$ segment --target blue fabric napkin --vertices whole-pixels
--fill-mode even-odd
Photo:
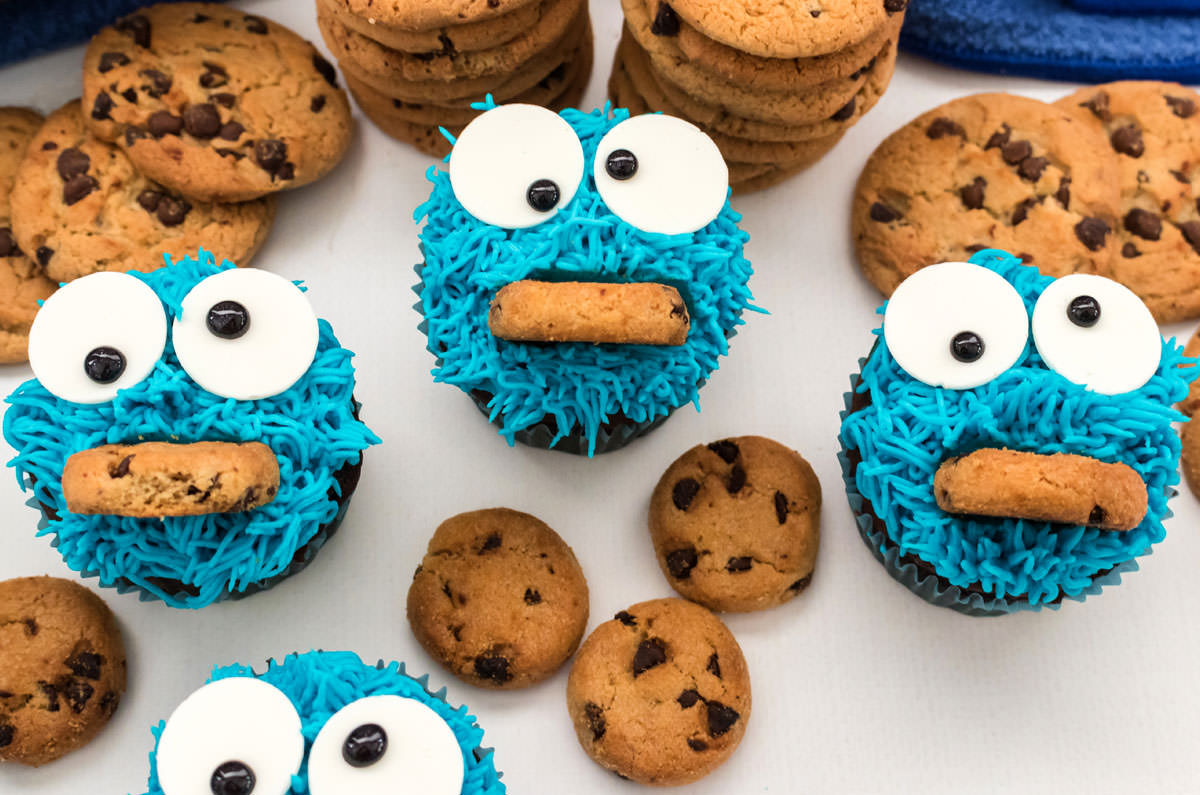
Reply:
[[[1100,13],[1122,15],[1196,13],[1200,13],[1200,0],[1069,0],[1070,5],[1082,11]]]

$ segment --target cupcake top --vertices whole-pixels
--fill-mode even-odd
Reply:
[[[322,795],[418,792],[427,795],[504,795],[491,750],[482,748],[483,732],[465,706],[454,708],[447,703],[444,689],[431,694],[426,677],[412,678],[401,663],[365,665],[355,653],[313,651],[270,662],[261,675],[240,664],[216,669],[208,683],[183,701],[170,717],[152,730],[156,740],[146,795],[184,795],[195,792],[248,792],[251,785],[255,795]]]
[[[1182,417],[1172,407],[1186,392],[1194,371],[1180,368],[1183,348],[1162,339],[1145,305],[1124,287],[1103,277],[1077,274],[1054,280],[1004,252],[986,249],[966,263],[947,263],[922,270],[901,285],[886,306],[878,342],[864,363],[840,431],[848,456],[848,491],[882,557],[893,554],[897,566],[915,565],[917,579],[937,577],[939,589],[958,588],[974,610],[987,611],[1037,607],[1097,591],[1108,574],[1136,568],[1132,561],[1163,538],[1168,499],[1178,478],[1179,439],[1171,424]]]
[[[694,126],[673,117],[649,115],[630,118],[626,110],[564,111],[558,115],[532,105],[489,106],[457,139],[446,169],[430,168],[431,197],[414,212],[423,225],[418,309],[423,315],[429,350],[437,358],[434,379],[455,385],[485,402],[511,445],[517,433],[540,423],[552,427],[554,442],[581,430],[592,452],[601,425],[621,418],[646,424],[697,398],[697,391],[716,366],[752,297],[746,285],[752,270],[742,251],[748,237],[728,202],[728,172],[713,142]],[[498,323],[497,314],[507,315],[518,298],[522,323]],[[563,322],[579,320],[563,334]]]
[[[122,590],[137,589],[174,607],[202,607],[218,600],[259,590],[309,562],[356,482],[362,450],[379,440],[357,417],[351,352],[341,347],[327,322],[316,318],[299,285],[267,272],[217,263],[204,252],[146,274],[105,272],[81,278],[60,289],[40,310],[31,333],[31,364],[36,376],[9,395],[3,435],[17,453],[10,463],[48,520],[40,533],[55,535],[58,548],[70,568]]]

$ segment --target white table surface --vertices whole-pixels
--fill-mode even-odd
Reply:
[[[2,794],[142,793],[152,741],[149,728],[204,681],[213,665],[238,661],[259,666],[269,657],[315,648],[356,650],[365,660],[403,659],[477,714],[511,793],[629,793],[639,789],[594,765],[578,747],[565,707],[566,670],[532,690],[508,693],[476,691],[437,667],[412,637],[403,612],[407,585],[436,524],[458,511],[506,505],[544,518],[573,546],[590,581],[592,627],[634,602],[673,594],[656,565],[645,524],[649,494],[665,466],[691,445],[733,435],[762,434],[794,447],[813,463],[824,489],[823,539],[812,587],[780,609],[726,618],[749,660],[755,705],[742,745],[724,767],[683,791],[700,795],[776,793],[1196,792],[1200,775],[1200,621],[1184,609],[1196,586],[1200,504],[1183,488],[1164,541],[1121,586],[1056,611],[980,620],[930,606],[893,581],[862,545],[845,501],[836,457],[838,414],[848,377],[869,347],[878,295],[853,264],[848,211],[855,178],[869,153],[891,130],[936,104],[971,92],[1005,90],[1053,100],[1073,86],[955,71],[902,55],[889,93],[824,161],[780,187],[733,201],[751,234],[752,289],[769,316],[751,315],[702,395],[702,414],[686,407],[646,439],[595,460],[519,447],[511,450],[456,388],[433,383],[411,291],[418,236],[410,212],[429,192],[423,174],[432,161],[363,123],[343,164],[316,185],[281,195],[276,228],[254,264],[308,282],[311,300],[356,357],[363,417],[385,442],[370,453],[343,530],[309,569],[265,594],[189,613],[102,590],[126,633],[130,687],[110,726],[90,745],[43,769],[0,766]],[[44,573],[74,578],[47,540],[33,537],[37,517],[11,479],[0,485],[0,579]],[[0,70],[0,105],[30,105],[47,112],[79,94],[80,46]],[[593,0],[597,62],[584,107],[601,104],[620,25],[619,6],[610,0]],[[307,0],[238,2],[319,42],[313,4]],[[26,366],[0,368],[0,395],[30,376]],[[1184,338],[1192,329],[1185,324],[1164,330]]]

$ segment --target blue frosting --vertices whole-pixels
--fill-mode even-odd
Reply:
[[[641,425],[650,423],[697,399],[697,391],[728,351],[728,340],[752,298],[746,285],[752,270],[742,251],[748,235],[737,227],[741,217],[727,202],[717,218],[696,233],[671,236],[644,232],[619,219],[606,207],[595,186],[592,164],[601,137],[630,114],[608,107],[588,113],[569,108],[560,114],[580,136],[585,156],[584,179],[573,200],[546,223],[527,229],[507,230],[481,222],[466,212],[454,195],[447,172],[433,166],[426,175],[434,185],[429,200],[415,210],[415,219],[426,221],[420,236],[425,260],[420,272],[418,311],[424,315],[428,350],[436,356],[435,380],[452,384],[468,393],[477,389],[494,395],[487,407],[511,445],[518,433],[553,417],[556,430],[551,446],[574,433],[582,433],[592,454],[602,425],[621,416]],[[569,343],[538,345],[496,339],[488,331],[488,309],[495,294],[503,285],[523,279],[662,282],[675,286],[686,301],[691,319],[690,335],[683,346],[660,346]]]
[[[413,678],[407,674],[403,662],[366,666],[354,652],[313,652],[289,655],[281,662],[269,661],[266,672],[258,674],[246,666],[236,665],[215,669],[209,682],[232,677],[257,677],[281,690],[292,702],[300,716],[305,743],[305,761],[300,773],[294,777],[290,792],[299,795],[309,792],[307,777],[307,756],[319,731],[334,713],[354,700],[376,695],[396,695],[417,700],[434,710],[453,731],[462,750],[465,772],[461,795],[503,795],[506,790],[495,767],[493,752],[481,747],[484,733],[465,707],[453,708],[447,703],[445,688],[433,694],[428,691],[427,676]],[[147,795],[163,795],[158,780],[156,765],[158,741],[166,724],[162,721],[152,729],[155,739],[155,751],[150,753],[150,772]]]
[[[1023,600],[1033,607],[1065,597],[1081,598],[1103,574],[1144,554],[1165,535],[1162,521],[1170,515],[1166,502],[1178,480],[1179,439],[1171,423],[1183,419],[1172,406],[1185,396],[1195,372],[1174,341],[1164,341],[1159,369],[1147,384],[1132,392],[1113,396],[1091,392],[1047,368],[1031,342],[1014,366],[986,385],[964,391],[931,387],[912,378],[892,359],[879,328],[880,341],[864,364],[855,391],[869,393],[870,405],[846,415],[840,431],[843,447],[862,456],[851,488],[867,500],[886,528],[886,538],[877,553],[894,557],[912,555],[931,565],[938,576],[957,588],[977,587],[1002,603]],[[1135,529],[1123,532],[1016,519],[968,518],[946,514],[937,505],[932,486],[935,472],[945,459],[983,447],[999,447],[1045,454],[1074,453],[1131,466],[1147,483],[1149,512]],[[1042,291],[1054,280],[1003,252],[992,250],[977,253],[971,261],[993,269],[1014,286],[1030,312]]]
[[[3,424],[4,437],[18,453],[10,462],[23,489],[34,483],[34,498],[54,512],[38,534],[52,534],[67,565],[85,576],[97,576],[102,586],[133,587],[174,607],[196,608],[263,585],[297,568],[294,559],[318,534],[320,527],[338,518],[340,488],[333,473],[360,460],[362,450],[380,440],[354,416],[352,353],[340,346],[327,321],[320,320],[318,348],[312,366],[296,384],[279,395],[253,402],[221,398],[198,387],[181,367],[170,341],[151,375],[104,404],[82,405],[56,398],[36,380],[25,381],[9,398]],[[277,455],[282,480],[274,501],[248,512],[154,519],[68,513],[61,489],[61,472],[70,454],[99,445],[140,441],[261,441]],[[145,274],[131,273],[154,289],[173,319],[186,293],[202,279],[235,265],[229,261],[217,266],[211,254],[201,251],[199,255]],[[164,580],[181,582],[185,589],[164,587]]]

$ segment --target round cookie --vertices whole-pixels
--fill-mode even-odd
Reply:
[[[1179,84],[1150,81],[1124,81],[1079,90],[1054,104],[1078,113],[1106,136],[1120,163],[1121,219],[1116,229],[1117,253],[1112,260],[1112,275],[1140,296],[1161,324],[1200,317],[1200,196],[1192,185],[1200,178],[1200,94]]]
[[[530,2],[502,15],[472,23],[445,25],[417,31],[384,24],[369,12],[363,15],[350,12],[346,0],[319,0],[320,5],[345,26],[388,47],[410,53],[438,53],[471,52],[494,48],[512,40],[537,22],[544,2]]]
[[[722,622],[705,608],[680,599],[666,598],[635,604],[596,628],[582,646],[571,670],[567,687],[567,707],[581,746],[595,762],[623,777],[642,784],[679,785],[700,779],[726,761],[741,741],[751,710],[751,689],[747,665],[736,640]]]
[[[83,71],[83,107],[90,130],[104,140],[117,142],[144,176],[198,201],[242,201],[310,183],[333,169],[349,146],[353,125],[347,97],[337,85],[335,70],[310,43],[274,22],[217,4],[171,3],[149,7],[100,31],[86,48]]]
[[[1190,383],[1188,395],[1177,405],[1177,409],[1186,416],[1193,416],[1200,407],[1200,377]],[[1184,350],[1184,356],[1193,359],[1200,358],[1200,329],[1198,329],[1188,341]]]
[[[1183,478],[1194,495],[1200,495],[1200,426],[1189,417],[1189,421],[1183,424],[1180,433],[1181,449],[1180,466]]]
[[[34,767],[51,762],[86,744],[105,726],[117,708],[126,685],[126,659],[120,631],[107,605],[87,588],[67,580],[44,576],[12,579],[0,583],[0,762],[16,762]]]
[[[27,359],[28,334],[40,300],[44,300],[54,291],[56,284],[45,276],[31,258],[20,249],[11,227],[10,194],[29,141],[43,124],[41,114],[26,108],[0,107],[0,364],[23,362]]]
[[[835,52],[860,42],[885,25],[892,16],[904,11],[908,0],[748,0],[734,4],[717,0],[672,0],[670,5],[680,18],[708,37],[745,53],[768,58],[796,58],[817,56]]]
[[[19,170],[12,194],[13,231],[22,249],[33,254],[51,280],[66,282],[99,270],[149,271],[162,266],[164,252],[175,259],[202,248],[212,251],[217,257],[247,264],[266,238],[275,214],[274,196],[232,205],[186,199],[141,174],[122,150],[93,136],[85,129],[79,101],[73,101],[52,113],[35,137]]]
[[[484,3],[477,0],[444,0],[440,3],[427,0],[336,0],[347,13],[373,20],[379,24],[411,31],[425,31],[441,27],[490,22],[535,2],[535,0],[488,0]]]
[[[957,99],[926,112],[889,136],[872,154],[858,180],[852,210],[852,228],[857,257],[866,277],[887,296],[906,276],[931,263],[963,260],[980,249],[999,248],[1013,252],[1048,276],[1060,276],[1075,272],[1109,274],[1116,251],[1119,198],[1117,159],[1103,134],[1065,110],[1028,98],[1005,94],[980,94]]]
[[[684,453],[664,472],[650,499],[649,527],[658,562],[669,583],[684,597],[717,611],[752,611],[781,604],[806,589],[811,579],[818,551],[821,496],[819,483],[810,465],[796,452],[772,440],[756,436],[742,436],[699,445]]]
[[[531,515],[503,508],[466,512],[442,522],[430,541],[427,552],[415,574],[406,599],[409,622],[415,636],[429,654],[461,680],[484,688],[521,689],[550,677],[579,646],[588,619],[588,589],[584,575],[571,549],[550,527]]]

